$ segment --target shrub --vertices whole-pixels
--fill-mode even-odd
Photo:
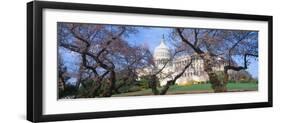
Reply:
[[[151,88],[150,77],[151,76],[142,76],[142,78],[141,76],[138,84],[142,89],[146,89]],[[160,82],[158,79],[156,82],[157,87],[160,87]]]
[[[138,86],[132,86],[128,89],[128,93],[129,92],[141,91],[141,88]]]
[[[142,78],[140,79],[138,84],[140,88],[144,89],[148,89],[149,87],[149,80],[145,78]]]
[[[66,84],[64,90],[59,90],[59,98],[62,98],[68,96],[72,96],[76,94],[76,89],[75,85],[70,84]]]
[[[184,81],[186,82],[181,82],[176,85],[180,86],[189,86],[193,84],[192,82]]]

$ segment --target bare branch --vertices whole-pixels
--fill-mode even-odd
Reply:
[[[178,79],[183,75],[188,67],[192,64],[193,60],[192,57],[190,61],[188,64],[185,65],[185,66],[180,73],[179,73],[171,80],[167,81],[167,82],[163,89],[161,90],[160,95],[162,95],[166,94],[166,93],[168,90],[171,84],[172,86],[176,81]]]
[[[176,28],[176,30],[180,37],[182,41],[189,45],[195,52],[199,54],[203,54],[204,52],[200,49],[195,47],[195,45],[194,45],[189,41],[187,40],[189,39],[187,39],[183,36],[182,31],[178,28]]]
[[[236,66],[228,65],[224,67],[224,71],[227,72],[228,70],[232,70],[237,71],[248,69],[248,63],[247,56],[258,57],[258,55],[254,54],[246,53],[248,54],[244,54],[244,66]]]

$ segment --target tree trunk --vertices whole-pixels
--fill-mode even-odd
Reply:
[[[105,82],[103,82],[105,85],[103,89],[102,97],[111,97],[112,93],[111,92],[111,80],[107,79],[106,78]]]
[[[212,68],[213,66],[214,61],[210,55],[206,55],[203,57],[204,63],[204,67],[205,73],[206,71],[209,77],[209,80],[215,93],[224,92],[228,91],[227,90],[226,83],[227,85],[228,76],[226,79],[226,76],[224,80],[224,81],[219,80],[219,77],[218,76]],[[225,77],[226,75],[227,75],[226,73]]]
[[[150,85],[150,86],[154,95],[159,95],[159,90],[157,88],[157,76],[156,75],[152,75],[150,79],[150,83],[149,81]]]
[[[160,95],[165,95],[167,92],[170,86],[175,84],[175,80],[170,80],[168,81],[167,82],[167,83],[163,88],[160,93]]]
[[[97,96],[98,96],[98,91],[100,90],[101,84],[100,80],[96,81],[96,83],[93,87],[93,84],[92,87],[89,89],[90,93],[90,97],[93,98]]]

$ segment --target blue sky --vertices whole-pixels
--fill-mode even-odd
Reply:
[[[167,40],[170,31],[172,31],[171,28],[155,28],[157,27],[149,28],[144,28],[140,27],[139,29],[138,27],[138,33],[136,34],[130,35],[130,37],[126,38],[127,40],[133,44],[139,45],[144,44],[148,44],[150,50],[153,51],[154,51],[154,48],[159,45],[161,40],[163,36],[164,35]]]

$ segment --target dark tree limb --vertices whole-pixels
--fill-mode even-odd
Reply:
[[[258,55],[254,54],[247,53],[245,54],[244,55],[244,59],[243,57],[244,62],[244,66],[236,66],[228,65],[224,67],[225,74],[226,73],[227,73],[228,70],[232,70],[237,71],[248,69],[248,64],[247,57],[250,56],[254,57],[258,57]]]
[[[178,28],[176,28],[176,30],[180,37],[182,41],[189,45],[195,52],[199,54],[203,54],[204,52],[199,48],[198,48],[194,45],[187,39],[183,36],[182,31]]]
[[[193,59],[191,58],[190,62],[187,64],[185,66],[182,71],[178,74],[171,80],[167,81],[167,82],[163,89],[161,90],[160,95],[165,95],[167,92],[170,86],[171,85],[175,84],[175,83],[177,80],[178,79],[184,74],[186,70],[192,63]]]

